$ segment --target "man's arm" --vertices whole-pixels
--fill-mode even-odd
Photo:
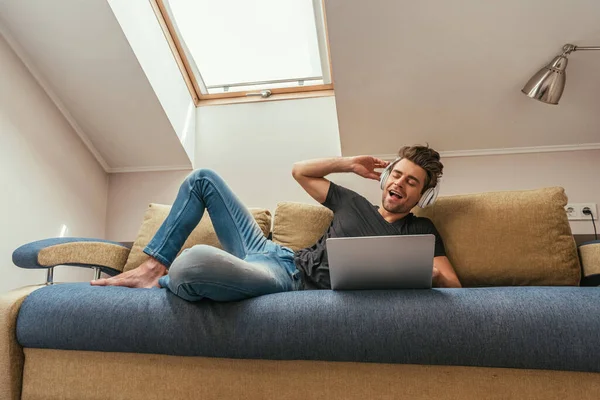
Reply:
[[[461,288],[462,286],[449,260],[446,256],[440,256],[434,257],[433,282],[434,287]]]
[[[370,156],[357,156],[355,157],[342,157],[308,160],[295,163],[292,170],[292,175],[308,194],[321,204],[325,202],[330,185],[330,181],[324,178],[326,176],[332,173],[353,172],[360,176],[370,179],[379,180],[381,174],[375,171],[375,168],[384,168],[390,163]]]

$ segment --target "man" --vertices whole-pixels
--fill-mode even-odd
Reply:
[[[170,213],[144,251],[150,258],[135,269],[111,278],[92,281],[91,285],[113,285],[133,287],[162,287],[189,301],[195,301],[207,298],[217,301],[233,301],[272,293],[310,288],[329,288],[329,270],[325,243],[328,237],[388,235],[393,234],[435,234],[436,240],[433,273],[433,285],[440,287],[461,287],[460,283],[445,253],[441,237],[429,219],[416,217],[409,211],[419,203],[422,192],[436,185],[443,169],[437,152],[425,146],[402,147],[399,153],[400,161],[395,164],[384,185],[381,208],[374,206],[361,196],[324,178],[331,173],[351,172],[368,179],[380,180],[380,173],[375,170],[387,167],[388,162],[369,156],[345,157],[304,161],[294,164],[292,175],[312,198],[334,211],[334,218],[327,232],[314,246],[295,252],[266,239],[252,216],[224,182],[213,170],[199,169],[188,176],[181,186]],[[186,250],[176,257],[184,242],[208,208],[215,231],[224,250],[204,245],[198,245]]]

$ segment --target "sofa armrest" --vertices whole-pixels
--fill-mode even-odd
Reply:
[[[25,298],[33,291],[44,286],[28,286],[0,295],[0,400],[15,400],[21,398],[22,379],[24,360],[23,350],[16,340],[16,322],[20,307]]]
[[[583,273],[582,282],[582,286],[600,286],[600,240],[596,240],[590,242],[582,243],[578,248],[582,266]]]
[[[60,265],[76,266],[96,269],[112,276],[121,273],[129,255],[130,248],[120,243],[98,239],[82,238],[52,238],[26,244],[13,251],[13,263],[17,266],[23,268],[50,268]]]

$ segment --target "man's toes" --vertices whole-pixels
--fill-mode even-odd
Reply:
[[[115,286],[122,285],[123,279],[116,277],[112,277],[110,278],[104,278],[96,280],[92,280],[91,283],[92,285],[101,286]]]

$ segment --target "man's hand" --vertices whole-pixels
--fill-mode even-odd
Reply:
[[[457,288],[462,287],[458,277],[455,272],[449,260],[446,256],[434,256],[433,268],[432,281],[434,287]]]
[[[368,179],[379,180],[381,176],[381,172],[374,171],[377,168],[384,168],[388,166],[389,162],[370,156],[357,156],[352,158],[352,169],[354,173],[360,176]]]
[[[437,268],[435,267],[433,267],[432,280],[432,286],[435,287],[441,287],[440,283],[441,278],[441,274]]]

